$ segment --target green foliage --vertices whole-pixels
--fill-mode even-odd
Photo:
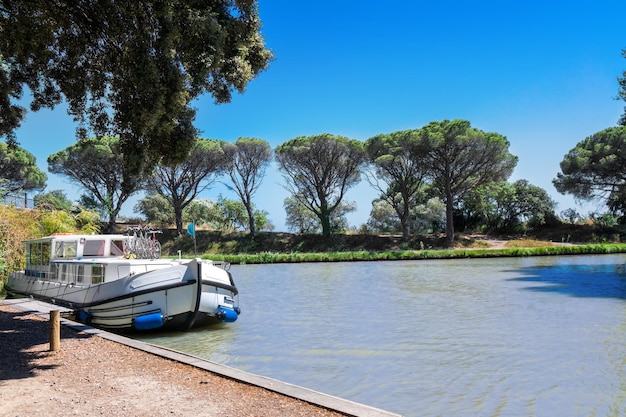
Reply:
[[[433,197],[422,203],[416,203],[411,207],[407,221],[411,230],[417,233],[437,232],[445,226],[445,205],[438,197]],[[402,226],[398,219],[397,213],[386,199],[378,199],[373,201],[372,208],[367,224],[368,229],[378,233],[402,233]],[[402,239],[406,240],[404,234]]]
[[[280,253],[264,252],[256,254],[212,255],[203,257],[218,261],[223,261],[235,264],[299,263],[304,262],[333,262],[358,261],[421,260],[452,259],[513,257],[572,255],[608,254],[617,253],[626,253],[626,244],[593,244],[591,245],[569,246],[550,246],[497,249],[449,249],[433,250],[370,252],[366,251],[350,252],[318,253]]]
[[[23,265],[25,255],[24,250],[23,240],[34,237],[38,235],[38,221],[39,211],[20,209],[13,207],[0,205],[0,244],[0,248],[2,252],[0,256],[2,268],[0,272],[0,281],[5,282],[9,272],[20,269]]]
[[[367,229],[377,233],[391,233],[389,234],[401,233],[402,227],[397,213],[387,200],[383,199],[377,199],[372,202],[372,208],[367,223]]]
[[[553,181],[555,187],[561,194],[570,194],[579,199],[586,200],[604,200],[611,211],[626,214],[626,126],[612,127],[596,133],[584,139],[566,154],[560,165],[561,171]]]
[[[63,101],[68,103],[70,115],[79,122],[78,136],[84,138],[90,130],[94,136],[119,135],[127,168],[134,172],[146,166],[150,168],[159,161],[173,162],[183,160],[198,136],[193,124],[196,115],[193,103],[200,95],[211,94],[217,103],[230,102],[233,89],[243,93],[249,81],[266,68],[272,58],[271,52],[265,48],[256,0],[220,0],[209,2],[172,1],[92,2],[51,2],[43,0],[2,2],[0,24],[2,41],[0,45],[0,136],[6,135],[14,139],[13,133],[23,120],[26,110],[15,103],[22,98],[25,86],[34,95],[29,109],[36,111],[43,107],[52,108]]]
[[[148,194],[136,203],[133,209],[134,212],[142,214],[148,223],[161,227],[165,227],[174,223],[174,214],[170,202],[164,197],[158,194]]]
[[[219,205],[215,201],[208,199],[199,199],[195,198],[183,211],[183,221],[187,223],[194,222],[198,225],[204,225],[213,230],[220,230],[224,223]]]
[[[446,217],[445,204],[439,197],[434,197],[429,199],[424,203],[416,205],[414,209],[415,223],[413,229],[420,233],[425,233],[429,232],[436,233],[445,228]]]
[[[425,155],[420,149],[418,132],[414,130],[409,130],[374,136],[367,140],[364,145],[370,161],[374,168],[374,175],[368,175],[368,180],[372,186],[381,192],[381,199],[385,200],[393,209],[400,222],[400,228],[404,239],[408,239],[411,230],[410,223],[411,211],[417,201],[422,185],[427,173],[422,160]]]
[[[42,236],[47,236],[56,233],[70,233],[93,234],[99,232],[99,215],[93,211],[81,210],[77,215],[64,211],[46,211],[41,213],[40,220],[40,227]]]
[[[226,171],[230,178],[236,192],[247,210],[250,235],[254,237],[257,227],[254,214],[252,207],[252,197],[256,192],[261,184],[265,173],[265,169],[272,159],[272,151],[269,143],[260,139],[250,138],[238,138],[234,144],[230,143],[224,143],[223,147],[225,155]]]
[[[197,139],[194,145],[184,161],[168,165],[162,164],[156,166],[152,174],[148,179],[148,188],[151,193],[159,194],[167,200],[172,208],[178,233],[182,235],[183,211],[196,197],[200,193],[209,187],[223,171],[225,167],[225,157],[221,141],[210,139]]]
[[[364,167],[367,157],[362,143],[356,140],[352,140],[344,137],[326,134],[316,136],[302,137],[296,137],[277,147],[275,151],[279,166],[288,182],[287,188],[292,192],[292,196],[318,217],[320,221],[323,235],[328,237],[332,233],[331,218],[334,211],[340,209],[346,193],[349,189],[360,181],[360,170]]]
[[[245,207],[241,201],[227,199],[220,195],[217,202],[223,221],[223,230],[232,231],[245,229],[247,225],[247,216]]]
[[[217,202],[207,199],[195,199],[187,205],[183,211],[182,220],[186,223],[194,222],[198,225],[202,225],[211,230],[218,230],[229,232],[248,228],[248,219],[245,206],[240,201],[223,198],[220,194]],[[167,199],[157,194],[149,194],[135,205],[134,211],[143,215],[148,223],[165,227],[174,223],[174,213],[170,203]],[[252,208],[259,230],[271,231],[274,227],[269,220],[267,212],[256,210],[253,204]]]
[[[82,139],[66,148],[48,157],[48,168],[50,172],[68,177],[73,182],[79,185],[88,192],[82,203],[91,208],[96,208],[108,217],[107,231],[113,231],[116,218],[124,203],[135,193],[143,187],[144,181],[142,177],[131,172],[124,160],[119,138],[108,136],[98,138],[92,138]]]
[[[505,137],[497,133],[485,132],[471,127],[470,122],[463,120],[444,121],[438,122],[432,122],[420,129],[419,134],[421,152],[425,152],[424,165],[434,187],[438,189],[441,196],[446,205],[446,236],[449,246],[454,240],[454,225],[453,221],[454,207],[460,203],[470,191],[493,182],[504,180],[510,176],[517,162],[517,158],[508,152],[509,142]]]
[[[474,219],[481,219],[482,224],[492,231],[507,232],[513,232],[520,231],[523,226],[537,228],[556,218],[554,211],[556,204],[542,188],[535,186],[524,180],[519,180],[512,183],[503,181],[486,185],[470,192],[464,202],[464,212],[467,216],[471,213]]]
[[[78,232],[88,234],[97,233],[99,226],[98,215],[92,212],[82,211],[75,215],[64,211],[51,210],[23,209],[0,205],[0,244],[0,281],[4,281],[10,271],[17,270],[24,267],[24,240],[48,235],[60,232]]]
[[[618,225],[618,219],[613,215],[609,213],[605,213],[600,216],[593,218],[594,223],[599,226],[600,230],[610,230]]]
[[[22,148],[16,145],[10,145],[6,143],[0,142],[0,198],[9,193],[21,191],[42,190],[46,186],[47,175],[37,167],[34,155]]]
[[[564,210],[560,213],[562,218],[568,223],[570,224],[574,224],[581,219],[581,215],[574,209],[573,208],[569,208],[565,210]]]
[[[286,218],[285,223],[289,230],[295,231],[302,234],[316,234],[322,232],[322,228],[319,217],[310,209],[298,199],[293,196],[285,199],[283,204],[286,214]],[[355,210],[355,205],[352,203],[342,203],[330,214],[330,226],[332,231],[336,233],[347,230],[348,224],[346,217],[347,213]]]
[[[35,207],[45,211],[46,210],[53,210],[72,211],[74,207],[73,203],[68,199],[64,191],[60,190],[53,190],[46,193],[40,193],[34,196],[34,201]]]
[[[230,231],[244,230],[249,229],[249,218],[247,214],[247,209],[241,201],[228,199],[225,198],[220,195],[217,202],[217,207],[222,224],[221,230]],[[271,223],[267,217],[269,212],[256,210],[253,203],[252,207],[254,218],[259,230],[272,230],[274,226]]]

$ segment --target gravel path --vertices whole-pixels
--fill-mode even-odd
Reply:
[[[308,403],[213,374],[190,366],[159,357],[98,337],[61,327],[61,351],[49,352],[48,321],[35,315],[21,312],[0,303],[0,416],[14,417],[43,416],[209,416],[282,416],[338,416],[343,415]]]

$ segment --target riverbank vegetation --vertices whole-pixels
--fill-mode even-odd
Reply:
[[[201,256],[204,258],[236,264],[300,263],[305,262],[347,262],[370,261],[421,260],[456,259],[507,257],[545,256],[566,255],[582,255],[626,253],[626,244],[591,244],[587,245],[563,246],[545,246],[526,248],[479,249],[475,250],[469,249],[441,249],[419,250],[405,250],[378,252],[358,251],[310,253],[279,253],[263,252],[256,254],[207,255]]]
[[[447,247],[444,234],[424,234],[405,241],[401,235],[363,234],[354,233],[338,234],[327,237],[316,235],[265,232],[259,233],[253,238],[244,233],[227,233],[198,230],[194,239],[189,236],[178,236],[171,230],[166,230],[162,237],[163,254],[169,256],[185,256],[195,256],[238,264],[288,263],[293,262],[327,262],[477,258],[512,256],[536,256],[619,253],[626,252],[626,245],[622,244],[619,232],[614,228],[604,228],[594,225],[563,225],[549,229],[517,235],[458,234],[452,249]]]

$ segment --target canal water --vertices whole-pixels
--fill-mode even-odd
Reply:
[[[141,336],[145,341],[183,351],[230,366],[408,416],[626,416],[626,255],[594,256],[485,259],[231,266],[239,290],[242,313],[237,322],[189,332]]]

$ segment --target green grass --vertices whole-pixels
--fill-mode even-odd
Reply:
[[[580,255],[626,253],[626,244],[587,244],[589,245],[532,247],[518,248],[490,249],[449,249],[413,250],[374,252],[363,251],[345,252],[311,253],[279,253],[265,252],[254,254],[234,254],[230,255],[212,254],[201,255],[202,258],[228,262],[232,264],[261,264],[284,263],[319,262],[379,261],[388,260],[415,260],[438,259],[456,259],[506,257],[546,256],[559,255]]]

